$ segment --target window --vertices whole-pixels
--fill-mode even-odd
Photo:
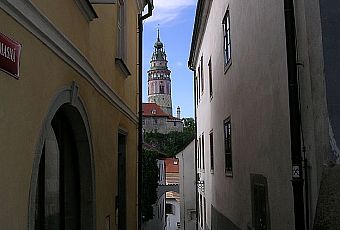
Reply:
[[[199,206],[200,218],[199,223],[200,221],[201,228],[203,228],[203,205],[202,196],[200,193],[200,199],[199,204],[200,202]]]
[[[232,149],[231,130],[231,122],[230,117],[224,121],[224,136],[225,154],[225,171],[226,175],[232,175]]]
[[[117,30],[117,38],[118,42],[117,47],[117,55],[119,59],[125,60],[126,56],[125,58],[125,5],[124,0],[118,0],[118,4],[117,5],[118,9]]]
[[[200,101],[200,95],[202,90],[201,75],[201,68],[199,65],[198,69],[197,74],[198,72],[198,78],[197,76],[198,82],[198,93],[197,91],[198,95],[198,101]]]
[[[159,92],[160,90],[160,94],[164,94],[164,85],[161,84],[160,87]]]
[[[166,210],[166,214],[175,214],[174,205],[167,203],[166,204],[165,208]]]
[[[198,97],[199,93],[199,86],[198,85],[199,83],[197,75],[197,71],[195,71],[195,92],[196,96],[195,94],[196,98],[196,106],[198,105],[199,99],[199,95]]]
[[[204,89],[204,83],[203,68],[203,56],[201,56],[200,65],[200,72],[201,70],[200,75],[200,79],[201,77],[200,81],[201,79],[201,92],[203,95]]]
[[[229,8],[228,8],[223,19],[222,25],[223,25],[224,46],[224,51],[225,71],[227,70],[231,62],[231,44],[230,25],[230,15]]]
[[[201,151],[202,153],[202,168],[204,171],[205,167],[205,158],[204,154],[205,156],[204,151],[204,133],[202,133],[202,137],[201,141],[202,147]]]
[[[198,168],[201,169],[201,138],[199,137],[197,146],[198,146],[197,154],[198,156]]]
[[[211,59],[210,57],[208,65],[209,73],[209,90],[210,98],[214,97],[213,96],[213,92],[212,81],[212,66]]]
[[[206,225],[206,199],[207,198],[203,197],[204,203],[204,209],[203,220],[205,227]]]
[[[210,169],[212,173],[214,170],[214,160],[213,145],[213,131],[211,131],[209,135],[209,138],[210,142],[209,140],[210,150]]]

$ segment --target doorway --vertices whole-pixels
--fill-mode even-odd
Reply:
[[[126,230],[126,135],[121,133],[118,133],[118,193],[116,206],[118,213],[118,230]]]
[[[76,108],[68,104],[63,104],[57,111],[50,122],[46,125],[46,133],[40,158],[37,178],[35,204],[34,223],[34,229],[39,230],[66,230],[93,229],[93,190],[91,157],[89,140],[83,120],[81,115]]]

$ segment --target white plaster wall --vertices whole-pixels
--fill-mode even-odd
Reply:
[[[180,197],[181,201],[180,204],[180,208],[181,216],[180,214],[181,229],[190,230],[194,230],[196,226],[196,219],[192,217],[191,212],[196,210],[196,199],[195,176],[195,139],[182,151],[175,156],[179,159],[180,188]]]
[[[166,199],[166,203],[174,205],[174,210],[175,210],[174,214],[167,214],[166,229],[167,230],[175,230],[180,229],[177,227],[177,223],[180,222],[180,207],[179,202],[176,201],[176,199]]]
[[[205,182],[205,193],[207,204],[207,224],[210,228],[210,205],[212,205],[241,229],[246,229],[248,224],[252,222],[250,183],[250,173],[262,174],[268,181],[268,194],[271,224],[271,228],[279,230],[293,229],[293,202],[292,198],[290,147],[286,56],[283,2],[258,0],[252,1],[214,0],[212,6],[198,59],[203,55],[205,89],[197,108],[198,134],[204,133],[205,141],[205,171],[203,175]],[[223,121],[231,115],[232,133],[232,143],[233,177],[227,177],[224,172],[224,146]],[[232,63],[228,71],[224,74],[223,39],[222,20],[229,5],[231,20]],[[210,165],[209,148],[209,133],[212,129],[214,133],[214,147],[215,169],[213,173],[208,170]],[[210,101],[208,74],[208,63],[210,56],[212,61],[213,87],[213,97]]]

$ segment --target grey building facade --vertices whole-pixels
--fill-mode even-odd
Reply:
[[[198,207],[198,224],[200,229],[301,229],[296,226],[299,221],[313,229],[334,229],[338,225],[339,202],[335,198],[340,192],[335,178],[338,172],[339,150],[337,145],[340,120],[338,110],[340,97],[337,76],[339,72],[339,37],[340,3],[336,1],[313,0],[309,1],[248,1],[226,0],[204,1],[198,0],[196,16],[188,67],[194,71],[195,83],[195,103],[197,115],[197,137]],[[295,16],[294,21],[296,29],[296,54],[293,59],[297,84],[298,100],[300,110],[298,120],[300,141],[299,152],[291,153],[295,142],[292,133],[294,126],[290,123],[296,119],[292,115],[289,69],[291,59],[287,39],[287,3],[293,3]],[[297,177],[302,186],[298,197],[292,183]],[[297,220],[295,211],[302,212],[303,220]],[[293,165],[298,154],[299,165]]]

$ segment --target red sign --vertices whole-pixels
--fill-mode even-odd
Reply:
[[[0,34],[0,69],[8,73],[17,79],[19,79],[19,62],[20,58],[21,44],[9,38],[1,33]]]

